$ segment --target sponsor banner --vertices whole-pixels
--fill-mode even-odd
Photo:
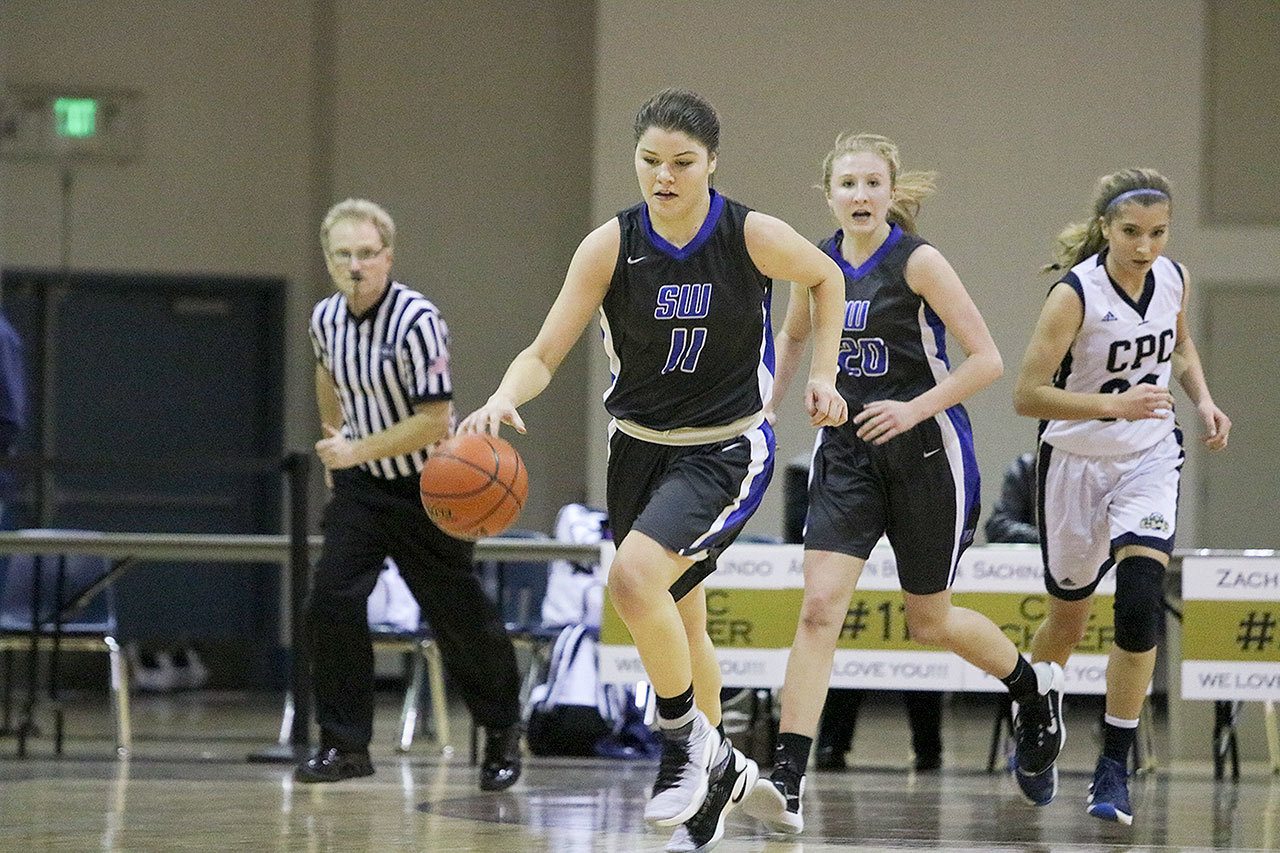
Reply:
[[[955,691],[964,689],[962,661],[951,653],[935,651],[872,651],[856,649],[838,649],[835,654],[830,685],[839,688],[896,689]]]
[[[1253,701],[1280,699],[1280,559],[1272,557],[1274,551],[1254,556],[1232,557],[1185,557],[1182,562],[1183,613],[1182,630],[1182,697],[1188,699]]]
[[[1229,661],[1276,664],[1280,672],[1280,600],[1261,601],[1185,600],[1183,607],[1183,633],[1182,654],[1183,660]]]
[[[717,650],[727,685],[777,687],[783,683],[786,657],[794,638],[803,596],[802,551],[800,546],[736,545],[721,558],[721,567],[706,583],[708,631]],[[838,640],[832,684],[849,687],[991,691],[1004,690],[1003,685],[950,653],[920,646],[909,639],[903,599],[890,549],[876,549],[850,602]],[[1047,612],[1048,596],[1044,589],[1038,549],[987,548],[971,550],[964,586],[973,591],[955,591],[954,603],[988,615],[1023,653],[1029,652],[1031,638]],[[1112,595],[1098,594],[1086,633],[1071,663],[1079,670],[1078,687],[1069,681],[1068,692],[1104,692],[1101,673],[1114,638]],[[635,681],[643,672],[627,629],[606,599],[601,632],[602,647],[613,647],[600,666],[604,680]],[[1002,586],[1020,587],[1010,592]]]
[[[1105,695],[1106,691],[1105,676],[1108,660],[1107,654],[1088,654],[1074,653],[1063,670],[1066,676],[1064,693],[1068,695]],[[967,692],[980,692],[1001,693],[1006,692],[1006,688],[999,680],[967,662],[956,659],[962,671],[963,690]],[[1149,685],[1148,694],[1152,691]]]
[[[783,683],[789,649],[717,649],[723,683],[727,687],[764,687],[779,686]],[[610,645],[602,644],[599,648],[600,680],[604,683],[629,683],[646,679],[644,668],[634,647],[629,645]]]
[[[1197,700],[1276,701],[1280,701],[1280,665],[1273,663],[1255,663],[1194,660],[1184,660],[1181,666],[1183,698]]]
[[[1201,600],[1280,601],[1280,558],[1268,558],[1260,556],[1232,557],[1188,557],[1181,560],[1182,594],[1184,601]],[[1270,555],[1276,552],[1268,551],[1263,553]]]

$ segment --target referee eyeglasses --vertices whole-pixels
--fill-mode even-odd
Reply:
[[[353,252],[343,249],[333,251],[328,255],[334,263],[341,265],[349,265],[353,259],[363,264],[371,261],[386,251],[386,245],[375,250],[367,248],[358,249]]]

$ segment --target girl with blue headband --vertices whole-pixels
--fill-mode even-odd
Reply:
[[[1126,774],[1139,716],[1153,674],[1163,601],[1163,576],[1173,549],[1180,474],[1184,454],[1169,383],[1176,376],[1197,411],[1209,450],[1225,448],[1232,423],[1211,398],[1186,316],[1189,286],[1186,268],[1163,255],[1170,229],[1172,194],[1168,179],[1151,169],[1126,169],[1100,179],[1089,220],[1069,226],[1059,235],[1057,258],[1045,271],[1064,271],[1051,288],[1026,353],[1013,398],[1017,413],[1042,421],[1037,470],[1037,509],[1049,602],[1047,617],[1032,640],[1032,660],[1063,664],[1086,631],[1095,588],[1108,570],[1116,568],[1115,643],[1109,655],[1103,749],[1086,800],[1089,815],[1130,825],[1133,817]],[[1057,792],[1056,766],[1035,773],[1014,772],[1024,797],[1036,805],[1047,805]],[[1040,742],[1066,738],[1060,719],[1053,733],[1041,721],[1017,715],[1019,754]]]

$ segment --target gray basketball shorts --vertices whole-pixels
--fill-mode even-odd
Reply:
[[[645,534],[668,550],[696,561],[669,589],[677,602],[714,570],[716,557],[731,544],[760,504],[774,469],[775,441],[771,426],[765,422],[740,436],[712,444],[685,446],[663,445],[637,439],[616,429],[610,439],[607,475],[607,509],[614,540],[620,545],[632,529]]]

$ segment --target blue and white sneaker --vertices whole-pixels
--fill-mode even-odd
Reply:
[[[1127,825],[1132,825],[1133,814],[1127,782],[1128,773],[1126,765],[1104,756],[1099,758],[1087,797],[1087,813],[1094,817]]]
[[[1053,800],[1056,795],[1058,787],[1058,771],[1055,764],[1038,774],[1026,774],[1014,767],[1012,774],[1022,797],[1030,804],[1036,806],[1046,806]]]

